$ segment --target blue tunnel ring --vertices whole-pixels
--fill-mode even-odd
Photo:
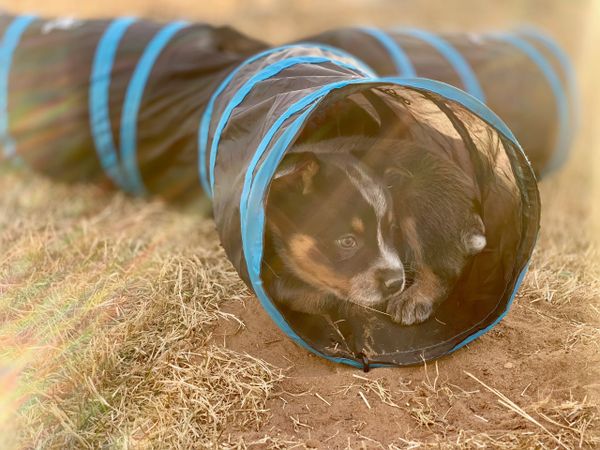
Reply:
[[[207,159],[209,132],[211,122],[215,103],[217,99],[227,88],[235,77],[244,67],[270,55],[291,49],[309,46],[355,61],[355,68],[367,76],[375,77],[375,72],[361,60],[341,49],[323,44],[299,43],[272,48],[256,54],[247,59],[235,68],[219,85],[210,97],[200,122],[198,134],[198,168],[200,181],[204,192],[211,198],[213,194],[212,190],[213,186],[212,179],[207,169]]]
[[[14,54],[18,46],[22,36],[30,25],[36,20],[36,16],[32,15],[25,15],[14,18],[12,22],[8,25],[0,42],[0,144],[4,149],[4,157],[8,159],[14,157],[16,153],[15,143],[9,132],[8,113],[9,78]]]
[[[260,277],[263,252],[263,241],[265,222],[264,202],[269,183],[285,153],[312,112],[326,95],[335,89],[354,84],[392,83],[401,86],[423,90],[441,95],[460,104],[483,119],[506,137],[514,146],[528,164],[522,149],[512,133],[504,123],[484,105],[473,97],[447,84],[423,79],[378,78],[380,79],[369,79],[347,80],[327,85],[293,104],[281,117],[281,124],[294,115],[299,114],[271,148],[260,167],[254,173],[255,167],[248,167],[244,187],[244,192],[240,199],[240,213],[243,251],[251,283],[262,306],[281,329],[293,340],[304,348],[331,361],[345,364],[360,368],[364,364],[357,360],[327,355],[315,349],[302,339],[290,326],[268,296]],[[517,277],[514,287],[503,312],[488,326],[464,338],[462,342],[453,347],[448,353],[455,351],[495,326],[506,315],[527,271],[526,263]],[[266,149],[269,142],[281,126],[276,126],[263,139],[260,146]],[[376,363],[372,367],[388,366],[390,364]]]
[[[569,101],[563,84],[552,66],[541,52],[534,46],[526,40],[514,34],[504,33],[489,34],[489,38],[511,45],[526,55],[539,69],[549,84],[555,100],[556,104],[558,124],[558,130],[557,139],[550,160],[543,170],[541,175],[543,176],[561,166],[566,159],[572,134]]]
[[[125,33],[136,20],[136,18],[124,17],[114,20],[107,28],[97,46],[92,68],[89,97],[90,126],[97,155],[106,174],[115,184],[125,191],[137,195],[145,195],[146,191],[137,159],[137,137],[138,117],[146,85],[156,61],[165,47],[178,32],[187,26],[187,22],[179,21],[164,25],[152,38],[146,46],[136,65],[126,90],[120,121],[120,144],[117,148],[110,124],[109,107],[109,97],[112,71],[119,45]]]
[[[97,154],[103,169],[107,175],[117,186],[126,191],[130,190],[122,170],[120,160],[112,132],[109,111],[109,96],[112,72],[117,51],[123,36],[136,19],[131,17],[122,17],[114,20],[107,28],[98,43],[94,57],[90,78],[89,95],[89,105],[90,127],[95,148]]]
[[[393,61],[397,74],[404,77],[413,77],[417,76],[416,72],[411,60],[406,53],[388,33],[380,29],[373,27],[363,27],[359,30],[373,38],[384,48]]]
[[[418,39],[430,45],[447,60],[461,80],[464,90],[484,103],[486,102],[485,95],[477,77],[471,66],[458,50],[439,35],[424,30],[409,28],[398,28],[393,31],[407,35]]]
[[[569,147],[573,142],[576,133],[580,125],[581,96],[574,66],[565,52],[558,44],[558,43],[541,31],[531,27],[527,27],[518,30],[518,34],[526,38],[527,40],[537,42],[547,49],[558,62],[560,68],[563,72],[566,84],[566,91],[570,101],[570,122],[568,142]],[[563,154],[563,160],[558,163],[562,165],[567,155]],[[557,166],[552,169],[559,168]]]
[[[231,98],[220,117],[213,135],[211,145],[209,156],[209,173],[210,193],[214,192],[215,177],[214,175],[219,144],[221,135],[224,130],[233,111],[245,98],[259,82],[269,79],[287,69],[302,64],[311,64],[330,63],[343,68],[355,71],[359,69],[354,65],[324,57],[318,57],[305,56],[279,60],[277,63],[266,66],[255,74],[239,88]]]

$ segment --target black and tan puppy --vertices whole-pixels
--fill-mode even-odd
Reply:
[[[393,244],[393,223],[392,202],[389,191],[368,167],[346,150],[353,145],[354,138],[336,138],[319,143],[300,146],[282,162],[271,185],[266,209],[267,227],[263,279],[272,297],[278,302],[295,311],[313,314],[325,314],[333,308],[338,308],[352,304],[368,308],[380,306],[403,290],[405,282],[403,264]]]
[[[388,301],[387,310],[394,321],[407,325],[419,323],[429,318],[434,310],[450,293],[471,257],[482,251],[486,245],[485,230],[472,180],[453,162],[443,155],[413,144],[399,141],[373,144],[377,147],[386,146],[380,151],[387,155],[388,166],[384,172],[385,181],[392,193],[396,220],[398,227],[395,237],[395,242],[405,262],[410,283],[406,289]]]

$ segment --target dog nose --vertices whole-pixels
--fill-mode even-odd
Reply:
[[[381,273],[381,281],[383,290],[386,295],[392,295],[397,293],[403,290],[405,282],[405,277],[403,271],[393,270],[383,270]]]

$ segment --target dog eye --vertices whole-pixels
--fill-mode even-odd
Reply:
[[[353,235],[349,234],[343,236],[339,238],[335,241],[337,245],[341,248],[345,250],[354,249],[357,245],[357,241],[356,239]]]

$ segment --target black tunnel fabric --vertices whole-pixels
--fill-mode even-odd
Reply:
[[[306,39],[306,41],[324,43],[344,49],[361,58],[381,76],[401,75],[409,77],[418,76],[442,81],[461,88],[485,103],[508,124],[525,150],[536,173],[544,175],[557,169],[565,162],[577,128],[578,105],[578,91],[574,71],[566,54],[551,38],[534,29],[526,28],[513,33],[452,33],[438,34],[424,30],[398,27],[390,30],[364,27],[333,30]]]
[[[539,213],[539,201],[532,172],[513,135],[499,119],[477,100],[447,85],[423,79],[376,78],[359,62],[344,54],[309,44],[300,44],[270,50],[243,63],[213,96],[204,116],[200,144],[200,171],[212,197],[217,228],[226,253],[244,280],[254,291],[265,309],[285,333],[299,344],[331,360],[361,367],[367,363],[372,366],[414,364],[455,350],[489,329],[504,315],[522,278],[537,232]],[[342,108],[365,109],[380,127],[390,112],[403,114],[413,121],[408,124],[414,139],[430,142],[433,136],[441,142],[440,151],[456,152],[477,159],[482,155],[493,160],[492,183],[479,173],[484,205],[491,211],[503,208],[492,203],[506,201],[510,219],[503,225],[492,223],[505,219],[490,212],[490,239],[501,246],[506,246],[506,255],[496,255],[501,261],[482,260],[464,280],[464,289],[457,291],[441,316],[451,320],[454,306],[470,312],[449,328],[432,321],[413,327],[402,327],[384,318],[385,314],[360,311],[345,312],[330,321],[287,310],[273,299],[263,279],[264,261],[265,208],[271,179],[283,156],[294,151],[294,142],[302,140],[313,119],[331,121],[340,115],[339,101],[353,100]],[[479,270],[490,270],[488,276],[481,276]],[[344,327],[336,328],[330,324],[344,322]],[[513,184],[512,188],[500,186],[505,182]],[[497,153],[493,156],[487,154],[492,147]],[[351,128],[346,130],[351,135],[357,132]],[[504,189],[516,189],[509,195]],[[327,113],[330,106],[336,113]]]
[[[13,153],[23,162],[41,172],[63,181],[92,181],[114,185],[133,194],[157,194],[168,198],[201,195],[197,169],[197,125],[209,97],[226,75],[245,58],[264,49],[266,45],[225,27],[177,22],[164,24],[133,18],[79,21],[49,20],[26,16],[0,16],[0,33],[5,62],[0,66],[1,94],[0,135],[19,144],[4,147],[7,158]]]
[[[342,50],[321,44],[300,44],[271,49],[230,29],[176,22],[165,25],[131,18],[65,22],[1,16],[0,26],[4,38],[0,47],[0,106],[3,110],[0,131],[7,157],[16,157],[37,170],[64,180],[105,181],[134,194],[160,194],[169,198],[200,191],[200,184],[212,199],[216,228],[228,258],[277,325],[295,342],[325,358],[359,367],[414,364],[441,356],[459,348],[491,328],[506,314],[525,272],[539,229],[539,199],[534,172],[512,132],[493,112],[475,98],[447,84],[420,78],[377,78],[365,63]],[[387,136],[400,127],[413,142],[423,145],[458,168],[477,189],[490,250],[475,257],[437,314],[436,319],[408,327],[392,322],[385,313],[348,306],[330,316],[308,315],[288,308],[274,297],[264,270],[266,214],[271,181],[284,155],[297,151],[298,144],[325,143],[338,136]]]

